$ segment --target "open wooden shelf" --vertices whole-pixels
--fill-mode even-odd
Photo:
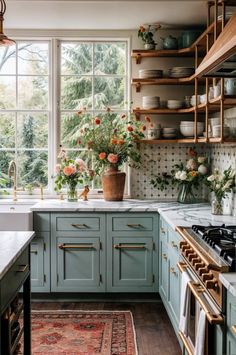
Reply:
[[[143,114],[169,114],[167,115],[176,114],[189,114],[194,112],[195,108],[193,107],[190,108],[174,109],[163,108],[155,109],[148,110],[142,109],[137,108],[133,110],[133,113],[142,115]]]
[[[215,143],[232,143],[236,144],[236,138],[226,138],[222,141],[220,137],[208,138],[208,140],[204,137],[198,137],[197,139],[193,138],[180,138],[171,140],[162,138],[164,139],[151,140],[145,139],[138,141],[139,143],[150,144],[170,144],[179,143],[186,144],[205,143],[210,143],[208,144]]]

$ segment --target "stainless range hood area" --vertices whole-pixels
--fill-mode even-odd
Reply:
[[[196,71],[196,76],[219,77],[236,77],[236,15],[236,11],[228,22],[223,30],[199,66]]]

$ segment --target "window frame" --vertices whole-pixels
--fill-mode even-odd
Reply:
[[[48,112],[48,185],[44,192],[44,198],[54,198],[58,196],[54,190],[54,182],[53,177],[55,174],[55,166],[57,162],[57,158],[60,148],[60,137],[61,133],[60,124],[60,115],[61,111],[60,104],[60,80],[61,76],[60,71],[60,43],[65,42],[105,42],[126,42],[126,70],[125,79],[126,83],[127,111],[130,106],[131,98],[131,88],[130,84],[131,70],[130,52],[131,44],[131,38],[128,36],[123,37],[109,36],[73,36],[46,36],[44,37],[35,35],[31,36],[23,35],[19,37],[11,35],[15,41],[40,42],[47,42],[49,45],[49,54],[48,69],[49,85],[48,110],[44,110]],[[25,191],[17,191],[17,194],[22,198],[40,198],[40,189],[36,187],[31,195]],[[130,176],[131,170],[127,163],[124,170],[126,173],[125,197],[130,197]],[[102,189],[93,189],[90,193],[90,198],[102,198]],[[11,198],[11,195],[2,195],[0,197]],[[11,194],[12,189],[6,189]],[[15,112],[20,112],[21,110],[16,109]]]

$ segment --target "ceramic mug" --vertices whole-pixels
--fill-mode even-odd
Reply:
[[[236,79],[234,78],[228,78],[230,79],[225,79],[225,91],[226,95],[236,95]]]

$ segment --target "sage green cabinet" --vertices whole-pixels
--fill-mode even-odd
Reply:
[[[226,343],[227,351],[227,355],[235,355],[236,353],[236,297],[235,297],[229,292],[227,292],[227,338]]]
[[[179,245],[181,238],[166,222],[162,217],[160,217],[159,228],[159,292],[166,309],[176,333],[178,333],[178,328],[180,312],[180,300],[181,274],[177,266],[177,265],[180,260]]]
[[[50,292],[50,238],[50,213],[34,213],[34,229],[36,236],[31,243],[31,292]]]
[[[153,292],[157,291],[158,259],[157,249],[158,233],[158,221],[157,214],[152,214],[130,213],[128,214],[119,213],[107,215],[107,270],[109,270],[107,277],[107,290],[110,292]]]
[[[105,215],[103,214],[66,213],[51,214],[51,229],[52,233],[51,242],[51,291],[56,292],[105,292],[105,280]]]

